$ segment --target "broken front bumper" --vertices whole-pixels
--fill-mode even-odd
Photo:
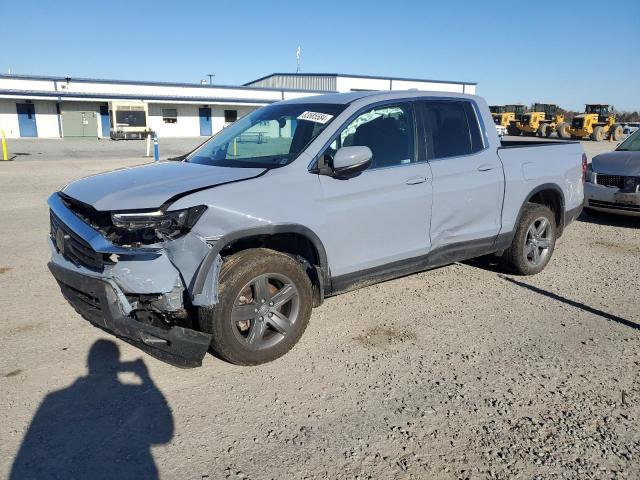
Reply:
[[[51,211],[51,231],[49,241],[51,256],[49,268],[59,284],[65,297],[82,316],[93,324],[123,339],[162,360],[180,367],[194,367],[200,365],[210,343],[211,335],[187,328],[190,323],[182,321],[187,315],[186,307],[210,305],[217,303],[217,278],[220,262],[213,261],[207,272],[203,272],[203,259],[213,250],[209,242],[189,232],[175,241],[142,248],[126,248],[115,245],[77,216],[54,194],[48,200]],[[190,287],[198,274],[204,279],[197,295]]]
[[[59,285],[65,298],[81,316],[96,326],[122,339],[161,360],[179,367],[187,368],[200,366],[211,340],[211,335],[178,326],[173,326],[166,329],[143,323],[128,315],[126,306],[123,305],[122,294],[110,281],[84,275],[68,269],[52,261],[47,265]]]

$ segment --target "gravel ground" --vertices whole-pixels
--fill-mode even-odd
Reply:
[[[282,359],[260,367],[239,368],[207,355],[202,368],[178,371],[91,327],[67,305],[46,268],[48,219],[45,197],[72,179],[140,162],[140,158],[104,161],[93,154],[62,156],[0,164],[0,190],[5,200],[0,206],[0,308],[3,327],[0,354],[0,477],[7,477],[13,465],[24,466],[24,457],[16,457],[19,447],[42,454],[39,464],[47,478],[55,478],[55,467],[65,472],[58,478],[102,478],[136,478],[153,477],[190,479],[245,478],[261,479],[304,478],[640,478],[640,224],[636,218],[584,215],[565,232],[547,269],[535,277],[506,276],[490,259],[479,259],[395,280],[332,298],[315,310],[301,343]],[[611,145],[584,143],[590,155]],[[71,458],[81,459],[79,470],[66,470]],[[120,352],[120,363],[108,355],[115,342]],[[92,346],[91,369],[88,375],[87,356]]]

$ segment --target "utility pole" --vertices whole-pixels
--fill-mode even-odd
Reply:
[[[209,78],[209,84],[212,85],[212,78],[216,76],[215,74],[207,74],[207,75]]]

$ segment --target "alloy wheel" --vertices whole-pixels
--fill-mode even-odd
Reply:
[[[298,318],[300,307],[300,300],[299,293],[294,283],[286,275],[271,273],[267,273],[256,277],[243,287],[234,302],[231,314],[231,321],[233,325],[234,334],[252,350],[259,350],[272,347],[284,339],[291,331]]]
[[[544,262],[549,255],[552,244],[552,230],[547,217],[539,217],[532,222],[527,231],[525,238],[525,246],[524,250],[525,260],[530,264],[534,266],[538,266]]]

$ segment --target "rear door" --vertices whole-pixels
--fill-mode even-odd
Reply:
[[[429,217],[431,209],[431,193],[430,174],[425,152],[416,146],[416,125],[413,104],[401,102],[371,108],[358,115],[340,132],[324,154],[330,157],[342,146],[368,146],[373,154],[371,167],[358,176],[344,181],[320,174],[319,179],[323,193],[324,210],[327,216],[324,224],[328,230],[323,231],[333,276],[338,276],[425,254],[429,249]]]
[[[457,99],[443,99],[421,102],[424,117],[427,148],[433,179],[433,201],[431,219],[431,241],[434,249],[462,242],[470,242],[470,246],[491,244],[500,230],[502,201],[504,192],[504,178],[502,165],[495,149],[490,148],[476,107],[472,101]]]

